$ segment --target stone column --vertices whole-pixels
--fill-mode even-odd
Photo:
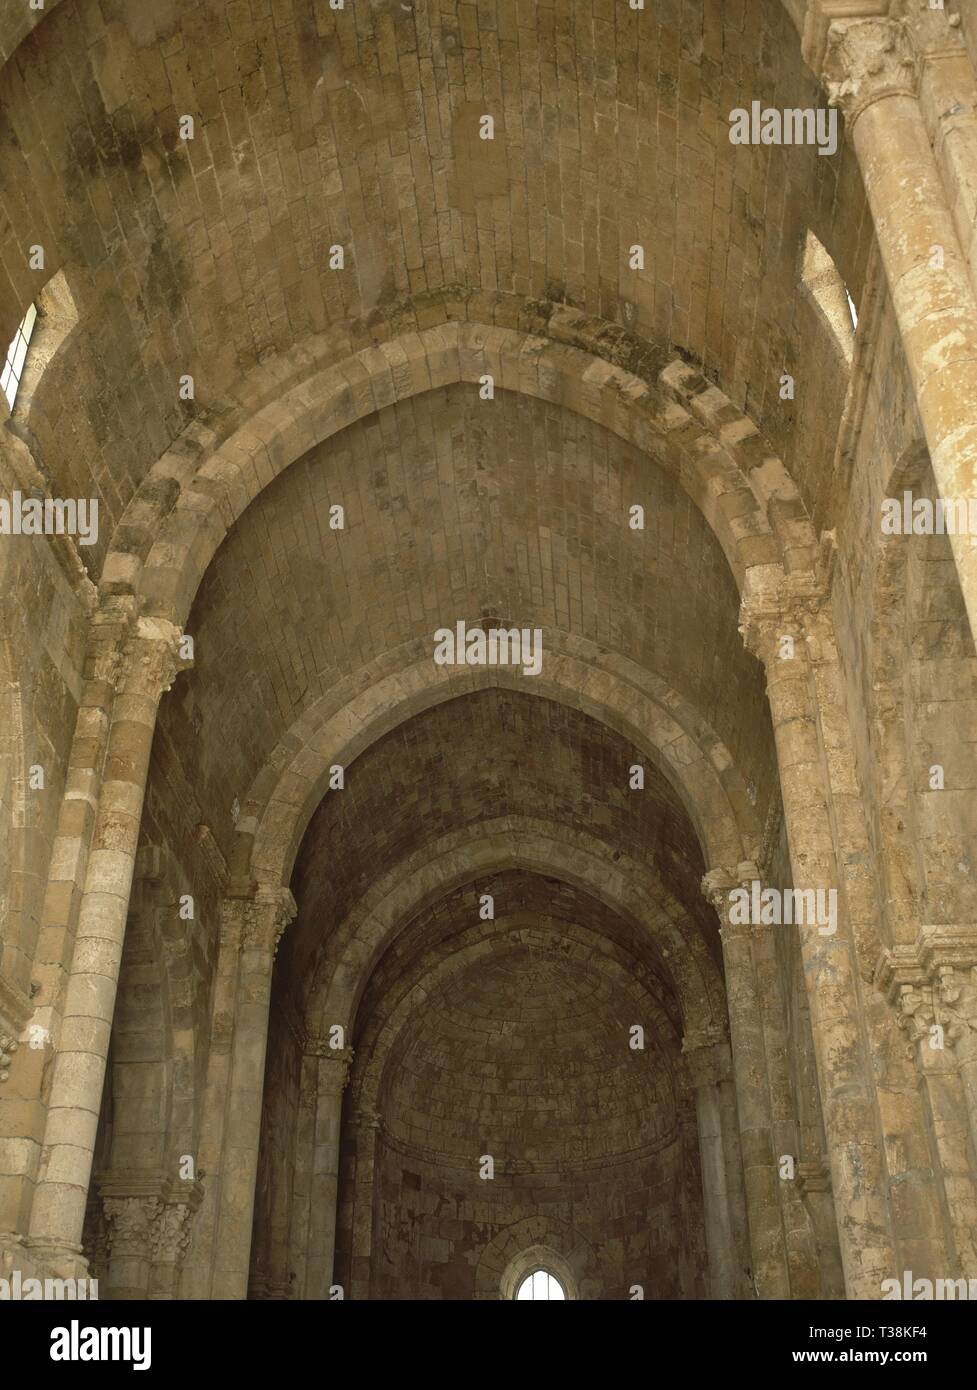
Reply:
[[[180,631],[163,620],[140,618],[126,647],[106,745],[104,770],[81,901],[62,1024],[54,1062],[41,1165],[30,1222],[30,1244],[59,1274],[82,1276],[81,1239],[139,829],[159,699],[184,664],[178,654]]]
[[[969,271],[973,290],[977,296],[977,71],[965,44],[959,19],[947,9],[930,9],[927,4],[907,17],[920,67],[919,92],[920,107],[942,177],[946,198]]]
[[[229,1072],[227,1082],[216,1208],[211,1296],[218,1299],[243,1299],[247,1296],[254,1199],[258,1163],[272,971],[279,938],[297,910],[290,891],[282,886],[259,887],[254,896],[225,899],[222,950],[237,956],[236,986]]]
[[[301,1300],[308,1298],[308,1269],[314,1159],[318,1080],[318,1058],[303,1049],[299,1080],[299,1096],[296,1120],[294,1151],[295,1155],[286,1262],[288,1270],[294,1275],[294,1286],[291,1297]]]
[[[891,1001],[897,1004],[924,1083],[935,1150],[934,1161],[942,1180],[943,1205],[951,1231],[952,1269],[939,1272],[957,1277],[977,1278],[977,1030],[977,962],[977,949],[970,936],[935,927],[923,929],[920,939],[911,947],[896,948],[886,954],[879,971],[879,981]]]
[[[718,868],[706,873],[701,886],[720,917],[732,1057],[754,1286],[758,1298],[790,1298],[790,1287],[779,1191],[779,1176],[774,1146],[762,1009],[752,939],[753,931],[765,930],[757,925],[731,920],[731,892],[749,886],[760,874],[754,863],[745,862],[734,871]]]
[[[94,614],[89,629],[84,685],[77,715],[49,865],[39,933],[31,975],[39,990],[31,1001],[0,981],[0,1031],[14,1047],[29,1022],[33,1040],[18,1050],[16,1073],[9,1089],[17,1093],[22,1121],[12,1125],[2,1103],[3,1132],[18,1134],[18,1141],[7,1140],[3,1173],[0,1177],[0,1249],[7,1239],[3,1230],[26,1232],[44,1135],[45,1114],[42,1091],[53,1045],[59,1038],[65,993],[100,792],[106,744],[123,663],[123,650],[133,622],[131,599]],[[0,1082],[6,1069],[3,1041],[0,1037]]]
[[[842,108],[860,167],[938,488],[943,499],[974,496],[977,476],[977,416],[972,405],[977,397],[977,300],[918,99],[918,64],[907,25],[894,19],[835,20],[830,27],[822,76],[833,104]],[[977,634],[977,550],[966,533],[949,536],[973,633]]]
[[[705,1231],[709,1272],[709,1298],[727,1300],[753,1297],[755,1292],[749,1270],[750,1257],[742,1163],[732,1079],[732,1062],[729,1044],[725,1039],[698,1041],[689,1037],[682,1045],[695,1095],[702,1176]]]
[[[324,1039],[309,1039],[309,1049],[316,1060],[316,1105],[309,1217],[306,1298],[319,1300],[327,1299],[332,1285],[336,1234],[342,1100],[353,1056],[352,1049],[333,1050]]]
[[[743,597],[741,627],[747,647],[764,662],[795,890],[821,892],[823,902],[836,902],[835,931],[823,934],[817,924],[794,925],[799,937],[810,1012],[847,1291],[850,1298],[879,1299],[882,1279],[891,1276],[895,1259],[881,1127],[864,1009],[859,995],[859,971],[849,906],[854,901],[861,915],[860,883],[839,871],[833,836],[840,820],[848,836],[850,813],[848,786],[836,801],[826,758],[837,759],[839,788],[854,772],[839,761],[851,753],[829,719],[822,727],[817,685],[810,665],[809,643],[824,657],[829,647],[828,635],[818,629],[819,616],[826,621],[824,592],[810,576],[801,576],[772,593]],[[832,684],[832,696],[844,714],[844,693]],[[859,843],[853,829],[851,843]]]
[[[373,1250],[375,1190],[377,1154],[382,1128],[382,1116],[373,1109],[364,1106],[353,1110],[350,1119],[355,1155],[351,1247],[351,1286],[347,1293],[349,1297],[366,1300],[370,1298]]]

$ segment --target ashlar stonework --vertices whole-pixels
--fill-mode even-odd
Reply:
[[[570,1300],[879,1300],[893,1287],[977,1287],[977,490],[977,9],[963,0],[743,0],[733,5],[599,0],[423,4],[53,0],[0,14],[0,339],[17,341],[0,396],[0,506],[52,520],[0,534],[0,1280],[97,1280],[101,1298],[169,1300],[511,1300],[538,1269]]]

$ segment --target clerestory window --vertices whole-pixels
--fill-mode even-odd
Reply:
[[[37,306],[31,303],[6,353],[6,361],[0,379],[0,387],[12,411],[22,377],[28,349],[37,318]]]
[[[850,367],[853,353],[854,335],[858,320],[856,305],[848,287],[828,252],[813,232],[809,230],[805,238],[801,263],[801,287],[808,295],[829,331],[837,347]]]

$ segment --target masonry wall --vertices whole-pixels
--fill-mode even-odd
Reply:
[[[683,1228],[681,1194],[689,1179],[682,1160],[681,1143],[676,1139],[653,1159],[573,1174],[501,1175],[491,1182],[481,1181],[470,1171],[451,1171],[384,1143],[377,1186],[377,1228],[372,1257],[371,1297],[381,1299],[469,1299],[475,1296],[477,1264],[488,1243],[506,1228],[530,1217],[567,1224],[593,1251],[592,1299],[629,1299],[631,1285],[643,1285],[645,1299],[673,1299],[690,1295],[681,1286]]]

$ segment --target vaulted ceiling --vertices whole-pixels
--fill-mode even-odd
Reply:
[[[727,114],[738,103],[816,104],[792,21],[778,0],[658,0],[641,12],[607,0],[454,4],[349,3],[340,11],[316,0],[60,0],[0,71],[0,335],[8,335],[50,275],[62,271],[77,308],[78,325],[58,350],[19,425],[53,491],[62,496],[98,494],[102,507],[100,543],[82,556],[96,578],[114,527],[146,471],[193,418],[217,428],[248,369],[304,342],[329,340],[338,354],[422,320],[427,306],[473,291],[564,302],[694,359],[768,434],[800,479],[816,472],[818,415],[779,400],[779,376],[796,354],[797,257],[807,213],[853,286],[859,282],[867,241],[858,176],[847,153],[821,159],[815,149],[731,146]],[[28,249],[44,246],[44,270],[29,269]],[[628,249],[643,246],[645,269],[631,270]],[[479,139],[480,117],[494,118],[494,140]],[[345,269],[330,269],[331,246],[344,248]],[[193,376],[195,399],[181,399],[180,382]],[[193,139],[180,139],[182,117],[193,117]]]

